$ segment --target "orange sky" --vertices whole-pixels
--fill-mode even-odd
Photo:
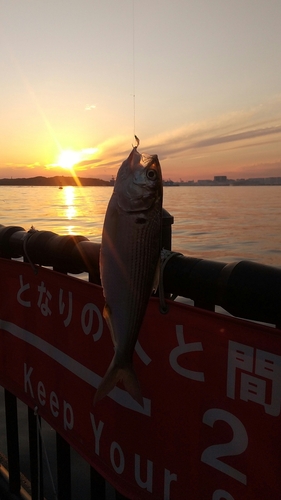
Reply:
[[[219,0],[198,0],[194,5],[184,0],[163,3],[160,9],[148,0],[121,0],[117,3],[112,0],[95,5],[87,0],[74,0],[68,5],[51,0],[47,3],[10,0],[2,10],[0,22],[0,72],[1,84],[0,107],[1,111],[0,134],[0,177],[19,177],[68,175],[72,161],[77,175],[108,179],[115,175],[120,164],[129,153],[136,133],[140,139],[139,151],[158,154],[165,179],[184,180],[212,178],[221,174],[231,178],[281,176],[281,68],[281,4],[274,1],[256,0],[254,10],[251,3],[241,0],[227,5]],[[65,161],[65,151],[74,151]]]

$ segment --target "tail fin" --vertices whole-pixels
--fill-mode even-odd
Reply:
[[[141,394],[140,386],[135,372],[131,364],[126,365],[121,367],[116,364],[113,359],[107,371],[96,392],[94,400],[94,404],[95,404],[110,392],[114,388],[118,381],[122,381],[127,392],[143,407],[143,398]]]

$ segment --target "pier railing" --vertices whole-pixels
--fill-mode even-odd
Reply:
[[[195,306],[209,310],[215,310],[215,306],[220,306],[226,311],[234,316],[272,324],[280,327],[281,323],[280,291],[281,269],[249,261],[227,263],[185,256],[171,252],[164,269],[164,289],[167,294],[185,297],[193,300]],[[86,237],[70,235],[61,236],[49,231],[38,231],[33,228],[26,232],[22,227],[13,226],[5,227],[0,225],[0,256],[8,259],[21,257],[32,265],[48,266],[59,272],[75,274],[88,273],[90,283],[100,284],[99,269],[99,262],[100,244],[91,242]],[[171,246],[171,227],[172,219],[166,211],[163,218],[164,225],[163,236],[163,247],[169,250]]]
[[[250,320],[267,323],[277,328],[281,328],[281,269],[246,261],[237,262],[231,264],[188,257],[171,252],[165,264],[163,279],[165,296],[180,296],[193,300],[196,307],[212,311],[219,306],[231,315]],[[99,271],[99,257],[100,245],[89,241],[84,236],[61,236],[49,231],[38,231],[32,228],[28,231],[18,226],[0,226],[0,258],[9,260],[21,258],[32,266],[46,266],[64,274],[76,274],[87,273],[89,282],[100,284]],[[44,452],[42,440],[40,419],[33,408],[27,408],[29,453],[30,459],[30,484],[21,475],[19,444],[19,428],[16,396],[5,389],[6,434],[7,440],[7,464],[4,460],[1,466],[0,494],[6,494],[8,498],[20,498],[36,500],[44,500],[44,488],[43,459]],[[72,464],[70,445],[56,432],[56,486],[53,498],[64,500],[71,500]],[[90,486],[89,500],[105,500],[113,498],[113,492],[109,493],[103,478],[92,467],[89,468]],[[171,216],[164,212],[163,246],[169,250],[171,243]],[[115,498],[119,500],[126,498],[116,491]],[[25,488],[22,487],[25,480]]]

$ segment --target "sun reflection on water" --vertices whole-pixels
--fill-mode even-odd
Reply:
[[[76,197],[76,187],[72,186],[66,186],[60,190],[60,199],[61,205],[58,211],[58,214],[61,220],[65,219],[65,228],[67,233],[71,235],[76,233],[76,226],[74,220],[78,217],[79,213],[78,208]]]
[[[80,186],[65,186],[61,189],[56,191],[57,197],[57,215],[63,228],[63,232],[70,235],[77,234],[81,234],[94,241],[100,241],[101,234],[103,223],[104,215],[111,191],[104,187],[89,188]]]
[[[75,205],[75,188],[72,186],[66,186],[63,191],[65,199],[65,207],[66,205],[65,214],[67,218],[67,219],[71,220],[75,218],[77,214],[77,208]]]

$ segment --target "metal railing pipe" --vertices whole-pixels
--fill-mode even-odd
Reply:
[[[228,312],[239,317],[273,324],[281,326],[281,269],[253,262],[246,261],[227,263],[185,256],[173,253],[164,268],[164,289],[165,293],[177,295],[192,299],[197,307],[214,310],[215,305],[221,306]],[[85,272],[89,273],[89,281],[100,284],[99,263],[100,244],[91,242],[83,236],[61,236],[48,231],[25,232],[21,227],[2,227],[0,229],[0,256],[7,258],[22,255],[25,260],[35,264],[52,267],[62,272],[75,274]],[[173,218],[163,211],[163,247],[168,248],[170,244],[171,225]]]
[[[248,261],[241,261],[230,264],[186,257],[175,254],[166,265],[164,275],[164,291],[192,299],[198,303],[214,304],[222,307],[229,313],[242,318],[279,325],[281,324],[281,269]]]

